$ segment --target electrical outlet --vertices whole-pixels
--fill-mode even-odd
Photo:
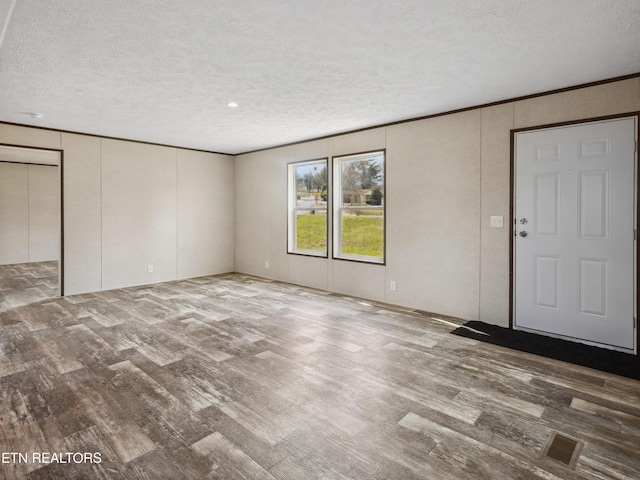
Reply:
[[[503,228],[503,216],[491,216],[490,219],[490,227],[495,228]]]
[[[270,268],[270,263],[267,259],[267,261],[265,261],[265,268],[268,269]]]
[[[154,269],[154,266],[152,265],[148,265],[147,268],[147,272],[149,273],[153,273]]]
[[[392,291],[396,291],[397,288],[396,281],[392,281],[394,280],[390,281],[390,290]]]

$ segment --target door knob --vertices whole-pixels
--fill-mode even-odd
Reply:
[[[525,237],[527,236],[527,232],[526,231],[523,231],[519,232],[519,234],[521,237]]]
[[[528,222],[527,218],[524,218],[524,217],[520,219],[520,223],[523,224],[523,225],[528,223]]]

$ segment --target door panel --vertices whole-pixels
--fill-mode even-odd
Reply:
[[[606,240],[608,236],[608,200],[609,180],[607,171],[588,171],[584,172],[579,172],[578,189],[579,189],[578,202],[579,239],[586,240]]]
[[[606,318],[608,309],[607,307],[608,299],[608,261],[605,259],[594,259],[578,258],[579,282],[579,314],[594,315]]]
[[[559,295],[560,297],[559,284],[560,260],[558,256],[539,255],[535,255],[535,306],[542,308],[549,308],[557,310],[559,307]]]
[[[537,237],[559,238],[560,232],[560,217],[561,213],[560,204],[560,191],[561,185],[559,172],[547,173],[535,175],[534,206],[535,232]]]
[[[635,308],[635,161],[636,119],[629,118],[517,133],[515,139],[515,210],[516,216],[514,248],[515,285],[514,290],[514,326],[630,351],[636,349],[634,324]]]

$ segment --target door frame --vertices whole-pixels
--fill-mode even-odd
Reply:
[[[514,234],[515,216],[515,138],[517,133],[568,126],[576,126],[581,124],[626,118],[636,118],[636,165],[635,192],[636,228],[640,231],[640,173],[640,161],[638,147],[640,140],[640,111],[631,112],[613,115],[588,118],[514,129],[510,129],[510,187],[509,226],[508,234],[510,235],[509,248],[509,329],[514,329],[515,285],[515,238]],[[640,327],[638,317],[638,301],[640,297],[640,246],[637,238],[635,249],[635,258],[636,284],[634,304],[636,323],[636,329],[635,355],[640,357]]]
[[[29,145],[24,145],[5,143],[0,143],[0,146],[7,147],[11,147],[34,150],[52,151],[59,153],[59,163],[58,167],[59,179],[59,219],[60,223],[59,228],[60,243],[59,254],[59,263],[58,267],[59,271],[59,293],[61,297],[64,296],[64,211],[64,150],[55,148],[37,147]]]

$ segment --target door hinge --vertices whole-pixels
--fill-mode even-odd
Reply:
[[[636,329],[637,327],[637,320],[635,316],[633,319],[633,328]]]

